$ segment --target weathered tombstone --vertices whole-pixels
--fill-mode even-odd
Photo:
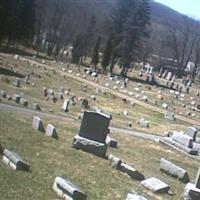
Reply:
[[[61,108],[63,111],[68,112],[69,110],[70,101],[71,100],[67,99],[63,102],[63,104]]]
[[[185,130],[185,134],[192,138],[193,141],[196,141],[197,131],[198,130],[194,127],[188,127],[186,131]]]
[[[25,82],[26,84],[30,84],[30,74],[27,74],[25,78]]]
[[[75,105],[76,104],[75,101],[76,96],[72,96],[70,99],[70,103],[71,105]]]
[[[161,107],[165,109],[168,109],[168,104],[164,103],[163,103]]]
[[[33,107],[32,105],[33,109],[34,110],[41,111],[41,110],[40,106],[36,103],[33,103]]]
[[[111,147],[116,148],[117,148],[118,143],[117,140],[114,139],[107,135],[106,140],[106,144]]]
[[[160,163],[160,170],[161,170],[172,176],[177,177],[184,183],[188,183],[189,181],[189,177],[187,171],[180,167],[168,161],[163,158],[161,158]]]
[[[55,128],[52,124],[48,124],[46,130],[46,135],[57,139],[58,138],[57,133]]]
[[[3,90],[1,90],[0,95],[1,97],[6,98],[7,96],[6,92]]]
[[[60,177],[56,177],[54,181],[53,187],[52,187],[53,189],[57,194],[60,197],[67,200],[85,200],[87,199],[87,195],[83,192],[76,186],[69,181],[65,179]]]
[[[44,128],[43,124],[41,120],[38,116],[34,116],[33,120],[32,125],[33,128],[39,131],[44,132]]]
[[[172,73],[170,72],[168,72],[166,78],[168,80],[170,80],[172,75]]]
[[[28,101],[25,99],[21,98],[20,100],[20,104],[26,107],[28,106]]]
[[[108,158],[110,165],[114,168],[119,169],[120,167],[120,165],[122,162],[120,158],[118,158],[111,154],[109,154]]]
[[[149,121],[148,121],[143,118],[142,117],[139,121],[139,123],[140,127],[145,128],[149,128]]]
[[[128,193],[126,197],[126,200],[148,200],[142,196],[136,194]]]
[[[15,103],[19,103],[21,98],[21,96],[16,94],[14,94],[12,98]]]
[[[186,135],[182,132],[180,132],[174,131],[172,136],[171,137],[173,140],[188,148],[191,148],[192,150],[193,146],[193,140],[187,135]]]
[[[147,179],[142,181],[141,183],[143,186],[156,193],[167,193],[169,191],[170,187],[165,183],[158,179],[154,177]]]
[[[48,93],[46,86],[45,88],[44,86],[43,91],[43,96],[46,97],[47,97]]]
[[[20,87],[20,80],[21,79],[17,78],[16,79],[13,83],[14,86],[19,87]]]
[[[165,116],[165,118],[173,121],[177,118],[175,118],[175,113],[171,112],[167,111],[169,112],[166,112],[164,116]]]
[[[89,105],[89,103],[87,99],[83,99],[81,103],[82,107],[85,107],[83,108],[87,109]]]
[[[30,169],[30,165],[25,161],[17,154],[16,153],[11,151],[7,149],[4,149],[3,154],[3,160],[2,160],[4,164],[8,165],[10,167],[14,170],[23,170],[28,171]]]
[[[99,156],[104,157],[105,157],[107,146],[105,142],[107,135],[109,132],[109,125],[111,118],[111,116],[107,114],[99,112],[88,111],[86,112],[85,110],[83,117],[79,132],[79,135],[75,136],[74,139],[73,143],[73,147],[77,149],[81,149],[87,152],[93,153]]]
[[[120,168],[118,169],[124,173],[126,173],[133,179],[141,181],[144,180],[144,176],[134,168],[130,166],[123,162],[122,162],[119,167]]]

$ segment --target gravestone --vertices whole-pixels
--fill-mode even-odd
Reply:
[[[105,158],[107,149],[107,145],[104,143],[96,142],[96,141],[81,137],[82,136],[76,135],[73,140],[73,147],[78,150],[83,150],[83,151],[97,155],[97,156]]]
[[[185,130],[185,134],[192,138],[193,141],[196,141],[197,131],[198,130],[194,127],[188,127],[186,131]]]
[[[52,124],[48,124],[46,130],[46,135],[54,138],[58,138],[57,135],[56,129],[55,128]]]
[[[148,200],[142,196],[136,194],[128,193],[126,197],[126,200]]]
[[[3,154],[3,160],[2,160],[4,164],[8,165],[10,167],[15,170],[23,170],[28,171],[30,169],[30,165],[17,154],[16,153],[11,151],[7,149],[4,149]]]
[[[122,162],[120,158],[113,156],[115,155],[109,154],[108,159],[110,164],[113,168],[118,169],[120,168],[120,165]]]
[[[83,108],[87,109],[89,105],[89,103],[87,99],[83,99],[81,103],[82,107],[85,107]]]
[[[106,140],[106,144],[111,147],[116,148],[117,148],[118,143],[117,140],[114,139],[107,135]]]
[[[70,100],[68,99],[64,101],[62,106],[61,109],[66,112],[70,111],[69,110]]]
[[[26,99],[22,98],[20,100],[20,104],[26,107],[28,106],[28,101]]]
[[[158,179],[154,177],[147,179],[142,181],[141,183],[143,186],[156,193],[167,193],[169,191],[170,187],[165,183]]]
[[[41,120],[38,116],[34,116],[33,120],[32,125],[33,128],[39,131],[44,132],[44,128],[43,124]]]
[[[79,131],[78,135],[74,137],[73,143],[73,147],[77,149],[81,149],[84,151],[89,152],[102,157],[105,157],[106,152],[107,148],[107,144],[105,142],[108,132],[109,134],[109,129],[108,129],[111,118],[111,116],[107,114],[99,112],[89,111],[85,111],[83,117]]]
[[[109,133],[109,129],[108,129],[111,118],[111,116],[107,114],[99,112],[87,111],[85,111],[84,114],[79,132],[79,136],[92,140],[103,143],[105,143],[106,138],[108,133]]]
[[[20,80],[21,79],[17,78],[16,79],[13,83],[14,86],[19,87],[20,87]]]
[[[166,78],[168,80],[170,80],[172,75],[172,73],[170,72],[168,72]]]
[[[122,172],[127,174],[133,179],[141,181],[144,180],[144,176],[134,168],[130,166],[123,162],[122,162],[119,167],[119,170],[122,171]]]
[[[26,84],[30,84],[30,74],[27,74],[25,78],[25,82]]]
[[[21,96],[16,94],[14,94],[12,98],[15,103],[19,103],[21,98]]]
[[[168,104],[164,103],[163,103],[161,107],[165,109],[168,109]]]
[[[145,128],[149,128],[149,121],[148,121],[143,118],[142,117],[139,121],[139,123],[140,127]]]
[[[1,90],[0,95],[1,97],[6,98],[7,96],[6,92],[3,90]]]
[[[175,113],[171,112],[167,111],[169,112],[166,112],[164,116],[166,120],[167,119],[174,121],[176,118],[175,117]]]
[[[187,135],[186,135],[182,132],[180,132],[174,131],[172,136],[171,137],[173,140],[188,148],[191,148],[192,150],[193,146],[193,140]]]
[[[33,110],[41,111],[41,110],[40,106],[36,103],[32,103],[34,104],[32,106]]]
[[[184,183],[188,183],[189,181],[189,177],[187,171],[180,167],[168,161],[163,158],[161,158],[160,163],[160,169],[168,174],[172,176],[177,177]]]
[[[195,184],[196,188],[200,189],[200,168],[199,166],[198,172],[196,177]]]
[[[195,182],[194,184],[190,183],[189,183],[185,186],[184,193],[184,200],[199,200],[200,198],[200,167],[199,167]]]

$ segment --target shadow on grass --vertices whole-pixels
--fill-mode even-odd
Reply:
[[[26,76],[20,73],[12,71],[14,70],[3,68],[5,67],[0,66],[0,74],[11,76],[20,77],[18,78],[23,78]]]
[[[1,46],[0,48],[0,52],[10,54],[17,54],[23,56],[27,56],[31,57],[36,54],[32,54],[32,53],[25,51],[27,50],[13,48],[11,47],[7,47]],[[50,60],[50,61],[54,59],[48,58],[50,57],[38,55],[37,58],[42,59]]]

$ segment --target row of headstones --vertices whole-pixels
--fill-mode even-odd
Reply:
[[[30,168],[30,164],[23,159],[17,154],[16,153],[11,151],[7,149],[2,150],[1,144],[0,146],[0,153],[3,152],[3,163],[11,167],[12,169],[17,170],[29,170]],[[42,122],[40,118],[36,116],[34,116],[32,124],[32,127],[36,130],[41,132],[45,132],[45,129]],[[46,135],[57,139],[58,137],[55,127],[51,124],[48,124],[46,130]]]
[[[15,103],[20,104],[26,107],[27,107],[29,103],[28,102],[26,99],[23,98],[22,99],[20,95],[16,94],[15,94],[12,96],[8,95],[4,90],[1,90],[0,93],[0,97],[5,98],[7,98],[9,100],[13,100]],[[36,103],[34,103],[33,102],[32,107],[34,110],[41,111],[41,110],[40,106]]]
[[[39,117],[38,116],[34,116],[32,124],[32,127],[36,130],[41,132],[45,132],[46,135],[51,137],[54,138],[58,139],[58,134],[57,136],[56,128],[51,124],[47,124],[46,131],[45,130],[43,123]]]
[[[193,149],[193,144],[196,140],[197,138],[197,134],[198,130],[194,127],[188,127],[185,132],[183,132],[173,131],[172,135],[170,135],[164,139],[165,142],[170,143],[170,144],[175,146],[180,149],[183,150],[188,153],[193,155],[197,155],[199,150]]]

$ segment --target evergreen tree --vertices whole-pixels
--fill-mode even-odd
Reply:
[[[11,41],[16,42],[23,41],[27,41],[25,42],[32,40],[32,39],[34,32],[35,19],[34,17],[35,13],[34,0],[14,0],[16,1],[10,0],[4,0],[0,1],[0,38],[3,39],[8,39],[8,44],[10,40]]]
[[[92,16],[90,22],[90,23],[87,29],[85,36],[85,50],[84,54],[86,54],[83,56],[87,56],[91,51],[91,47],[94,41],[94,37],[96,30],[96,20],[95,16]]]
[[[103,54],[103,58],[101,64],[103,69],[103,73],[105,72],[106,68],[110,63],[111,56],[112,52],[112,36],[110,36],[107,42],[106,47]]]
[[[126,76],[127,70],[131,65],[132,61],[136,60],[141,41],[144,37],[148,37],[148,35],[146,31],[146,28],[150,21],[150,13],[149,0],[119,0],[118,8],[117,9],[112,16],[113,26],[113,32],[115,40],[114,41],[114,47],[113,49],[115,53],[120,59],[120,63],[122,66],[121,76]]]
[[[73,45],[72,56],[72,62],[76,64],[79,64],[80,60],[83,55],[84,47],[84,37],[80,34],[78,34],[75,40]]]
[[[93,64],[95,69],[96,69],[96,67],[99,61],[99,55],[98,57],[100,45],[101,39],[101,37],[98,37],[96,44],[94,48],[93,55],[92,57],[91,64]]]

